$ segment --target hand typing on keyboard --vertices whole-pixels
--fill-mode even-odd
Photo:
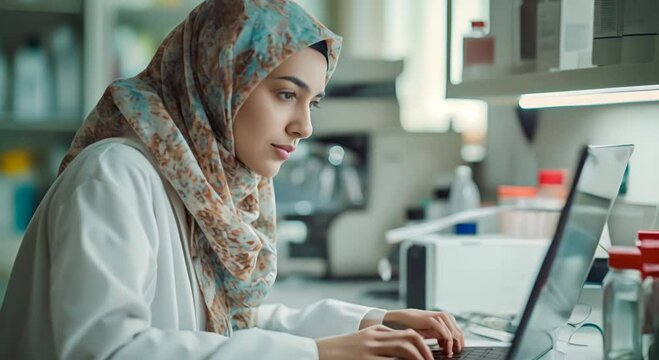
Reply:
[[[442,348],[445,355],[450,355],[453,353],[460,353],[464,345],[464,334],[462,330],[456,322],[454,316],[447,312],[435,311],[428,311],[412,309],[406,309],[404,310],[396,310],[387,312],[383,321],[384,324],[393,328],[408,328],[414,330],[426,339],[436,339],[439,345]]]
[[[324,338],[316,340],[320,360],[345,359],[374,359],[382,357],[421,360],[429,360],[436,359],[424,339],[435,339],[442,347],[443,356],[450,358],[462,351],[464,344],[464,334],[455,321],[454,317],[448,313],[435,311],[425,311],[412,309],[388,311],[383,318],[383,325],[368,326],[356,333],[340,336]]]

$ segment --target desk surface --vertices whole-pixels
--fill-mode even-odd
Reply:
[[[398,300],[394,293],[398,291],[398,283],[388,283],[376,280],[323,280],[312,278],[287,277],[282,279],[278,278],[265,300],[266,303],[281,303],[292,308],[300,308],[319,300],[330,298],[373,307],[380,307],[386,309],[400,309],[404,307],[404,302]]]
[[[273,288],[265,300],[266,303],[281,303],[292,308],[300,308],[317,301],[329,298],[385,309],[403,309],[405,303],[395,298],[394,293],[397,289],[397,283],[386,283],[375,280],[324,280],[293,277],[277,279]],[[572,342],[581,345],[567,344],[567,359],[594,360],[602,359],[602,338],[600,333],[592,328],[584,328],[572,337]],[[466,331],[467,346],[502,346],[502,342],[492,341]],[[545,355],[540,359],[547,360],[561,359],[561,355],[553,352]]]

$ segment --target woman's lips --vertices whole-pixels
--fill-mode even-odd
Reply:
[[[290,157],[290,153],[292,153],[295,149],[294,147],[286,145],[276,145],[272,144],[273,147],[277,156],[282,160],[286,160]]]

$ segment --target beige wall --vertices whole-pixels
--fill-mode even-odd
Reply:
[[[516,120],[512,106],[492,105],[489,110],[488,158],[486,165],[486,187],[491,194],[497,184],[506,182],[516,184],[532,184],[535,180],[535,170],[539,167],[565,167],[571,170],[576,160],[576,155],[581,144],[633,143],[637,146],[630,162],[630,171],[628,201],[652,204],[656,204],[659,198],[659,103],[640,103],[636,104],[573,108],[547,109],[540,111],[538,131],[534,143],[530,146],[523,137]]]

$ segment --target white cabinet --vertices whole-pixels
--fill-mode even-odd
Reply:
[[[10,178],[8,161],[2,156],[18,149],[26,150],[31,159],[29,167],[37,183],[37,197],[43,194],[55,178],[60,161],[66,152],[76,131],[111,81],[116,78],[133,76],[146,66],[160,42],[174,26],[184,20],[187,14],[200,0],[0,0],[0,185],[5,177]],[[0,303],[3,296],[11,268],[20,243],[23,227],[7,221],[0,224]],[[28,211],[33,211],[36,205],[31,197],[21,196],[14,187],[0,186],[0,204],[11,202],[11,209],[32,207]],[[8,217],[3,206],[0,218]]]
[[[74,133],[87,113],[96,103],[104,90],[113,79],[133,76],[145,67],[161,41],[172,28],[184,20],[189,11],[202,0],[1,0],[0,5],[0,127],[1,133],[27,131],[60,132]],[[15,103],[28,103],[34,100],[29,93],[15,91],[16,86],[26,79],[17,79],[18,57],[21,50],[36,41],[47,61],[50,78],[47,86],[48,110],[37,115],[21,116]],[[57,80],[57,49],[54,32],[65,27],[72,36],[76,54],[75,59],[64,72],[67,76]],[[75,98],[75,110],[59,111],[56,103],[58,98]],[[75,80],[75,92],[58,86],[58,82],[71,84]],[[25,101],[16,101],[22,95],[29,97]]]
[[[55,177],[58,165],[87,114],[95,105],[110,82],[119,77],[129,77],[135,75],[145,67],[161,41],[172,28],[185,19],[190,10],[203,0],[0,0],[0,153],[17,148],[26,149],[34,156],[37,175],[41,190],[45,190]],[[45,110],[21,112],[20,107],[30,107],[46,98]],[[46,76],[31,76],[30,71],[16,71],[22,67],[37,73],[46,73]],[[40,61],[36,62],[34,56],[20,57],[21,52],[25,53],[26,48],[31,55],[37,54]],[[36,97],[35,93],[47,95]]]
[[[603,65],[592,65],[593,28],[601,25],[601,18],[595,16],[595,9],[602,3],[615,3],[612,0],[447,0],[447,34],[448,44],[447,97],[484,99],[500,97],[515,97],[521,94],[659,85],[659,30],[659,22],[654,23],[654,39],[651,43],[645,42],[643,52],[651,55],[632,59],[623,57],[617,64]],[[469,23],[476,20],[485,22],[485,37],[473,32]]]

